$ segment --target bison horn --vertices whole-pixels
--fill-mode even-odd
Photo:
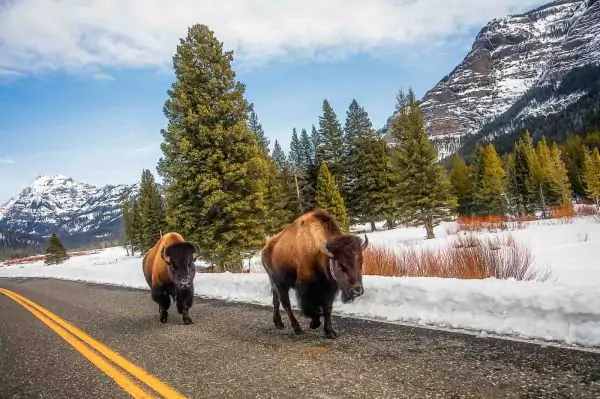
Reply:
[[[324,244],[321,248],[321,253],[322,253],[330,258],[333,258],[334,256],[328,249],[326,244]]]
[[[367,235],[365,233],[365,238],[362,244],[361,243],[361,247],[363,250],[367,248],[369,242],[368,239]]]
[[[170,257],[166,255],[166,251],[167,247],[166,246],[162,248],[161,253],[161,258],[168,264],[170,264]]]
[[[194,250],[194,251],[192,255],[194,260],[198,257],[198,251],[199,253],[198,245],[196,243],[192,243]]]

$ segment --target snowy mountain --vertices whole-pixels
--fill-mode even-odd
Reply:
[[[119,235],[122,230],[121,219],[121,202],[125,196],[131,195],[136,185],[110,185],[99,187],[77,182],[72,179],[62,175],[54,176],[40,176],[17,196],[0,207],[0,232],[8,232],[43,240],[54,232],[67,244],[72,246],[89,244],[95,241],[102,241],[112,239]]]
[[[553,134],[546,118],[557,116],[552,121],[560,121],[559,114],[586,106],[585,116],[572,115],[573,123],[564,126],[563,130],[575,131],[587,125],[585,118],[595,121],[600,113],[598,107],[592,105],[600,92],[600,2],[596,0],[558,0],[523,14],[494,19],[479,32],[470,51],[459,65],[425,94],[421,101],[426,120],[426,127],[442,158],[465,146],[472,146],[475,141],[492,140],[505,135],[521,134],[524,128],[541,131],[531,133],[538,136]]]

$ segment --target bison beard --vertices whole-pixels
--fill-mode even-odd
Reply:
[[[331,322],[332,309],[334,301],[339,289],[335,281],[322,274],[315,274],[311,280],[298,282],[296,289],[296,296],[298,303],[303,315],[311,319],[310,328],[315,329],[321,326],[320,317],[323,316],[325,324],[324,329],[326,336],[330,338],[337,337],[337,333],[333,329]]]

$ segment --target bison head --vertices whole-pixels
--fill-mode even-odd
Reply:
[[[343,304],[352,301],[357,297],[363,295],[364,291],[362,283],[362,274],[363,252],[368,245],[368,239],[365,234],[364,242],[359,237],[352,235],[344,235],[333,239],[325,243],[320,251],[328,257],[328,262],[327,271],[329,275],[337,284],[341,292],[341,297]]]
[[[178,243],[164,247],[161,253],[161,257],[168,264],[168,274],[170,279],[178,290],[185,290],[191,288],[192,286],[195,275],[195,267],[194,262],[197,258],[198,254],[198,249],[196,245],[191,243]]]

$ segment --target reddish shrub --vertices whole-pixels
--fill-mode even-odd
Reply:
[[[396,252],[388,248],[370,247],[365,251],[363,270],[364,275],[427,277],[434,277],[468,279],[482,279],[489,278],[525,280],[545,280],[551,276],[548,271],[540,272],[533,267],[533,256],[529,250],[515,242],[512,236],[482,239],[471,235],[461,235],[448,247],[441,249],[425,249],[413,247],[408,247]]]

